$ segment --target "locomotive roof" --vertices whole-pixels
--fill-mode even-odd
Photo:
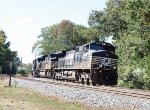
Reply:
[[[51,58],[56,57],[62,57],[66,55],[66,51],[59,51],[49,54],[51,57]]]
[[[42,56],[37,58],[38,61],[44,61],[45,59],[48,55],[44,55]]]
[[[106,42],[96,41],[95,41],[82,45],[76,46],[76,48],[79,48],[85,46],[90,45],[94,44],[92,45],[99,44],[105,46],[112,46],[110,47],[115,48],[115,46],[110,43]]]
[[[51,53],[48,55],[44,55],[36,59],[39,61],[41,61],[45,60],[46,57],[50,56],[51,58],[54,57],[52,58],[57,57],[62,57],[66,55],[66,53],[74,52],[75,48],[77,48],[83,46],[91,45],[94,44],[92,45],[97,44],[104,45],[114,47],[115,48],[111,43],[98,41],[94,41],[83,45],[75,46],[77,47],[73,48],[63,51],[57,51],[53,53]]]
[[[102,41],[104,42],[100,41],[95,41],[82,45],[84,46],[88,45],[91,44],[89,45],[93,44],[97,44],[109,46],[113,46],[114,47],[111,43],[106,42]]]

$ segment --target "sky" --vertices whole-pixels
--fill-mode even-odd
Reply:
[[[92,10],[103,10],[106,6],[106,4],[107,0],[0,0],[0,29],[1,29],[5,32],[7,37],[7,41],[11,41],[11,45],[10,47],[12,51],[17,51],[20,58],[22,57],[23,64],[24,63],[31,63],[34,58],[36,57],[32,52],[32,48],[33,44],[37,41],[37,38],[41,31],[41,28],[55,24],[59,23],[63,20],[69,20],[76,24],[80,24],[86,26],[88,26],[88,18]]]

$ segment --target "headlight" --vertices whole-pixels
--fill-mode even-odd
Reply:
[[[115,65],[113,68],[114,69],[116,69]]]
[[[99,65],[99,67],[102,67],[102,65]]]

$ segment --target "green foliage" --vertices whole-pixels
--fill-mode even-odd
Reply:
[[[2,30],[0,30],[0,47],[2,47],[2,46],[5,42],[7,38],[7,36],[6,36],[4,31]]]
[[[17,73],[21,74],[21,76],[27,76],[28,74],[28,72],[26,70],[22,69]]]
[[[122,74],[123,78],[121,78],[121,85],[123,80],[125,86],[132,88],[149,89],[150,89],[150,86],[148,85],[149,79],[149,71],[148,73],[149,67],[148,67],[150,63],[148,61],[150,53],[149,48],[150,50],[149,44],[150,36],[147,31],[143,31],[143,27],[141,27],[141,24],[146,24],[148,23],[144,20],[146,19],[144,14],[146,8],[147,10],[148,4],[144,3],[146,2],[146,0],[140,1],[123,1],[123,0],[121,1],[125,3],[124,11],[119,12],[122,13],[124,13],[126,16],[124,18],[128,25],[127,31],[119,33],[123,36],[121,36],[120,39],[116,40],[115,42],[118,46],[117,52],[119,56],[119,72]],[[122,71],[121,72],[122,68],[126,67],[127,64],[130,67],[132,67],[132,69],[129,68],[124,70]],[[131,71],[129,73],[128,69]],[[150,24],[149,22],[148,25]]]
[[[94,29],[96,34],[98,34],[94,37],[102,40],[106,39],[104,38],[107,37],[108,33],[108,29],[106,28],[106,24],[105,23],[107,19],[106,19],[104,11],[94,11],[94,10],[90,13],[89,20],[88,22],[94,32]]]
[[[121,86],[125,87],[132,88],[144,89],[145,88],[144,81],[145,69],[139,68],[135,69],[135,67],[131,67],[125,66],[127,67],[124,67],[123,71],[126,73],[120,74],[119,79],[118,85]]]
[[[150,91],[150,56],[145,56],[141,61],[139,64],[141,67],[145,68],[145,73],[143,77],[144,83],[145,83],[144,87],[145,89],[149,89]]]
[[[32,71],[32,64],[30,63],[28,64],[27,65],[27,70],[25,70],[29,73],[33,72]]]
[[[36,51],[38,54],[43,55],[51,53],[56,51],[57,50],[62,50],[68,47],[66,44],[64,44],[62,36],[58,38],[58,37],[55,36],[55,33],[53,33],[54,31],[55,25],[52,25],[54,26],[43,28],[41,31],[41,33],[38,37],[39,40],[35,43],[33,47],[33,51]]]
[[[100,37],[107,36],[112,36],[114,40],[113,43],[118,46],[117,53],[119,57],[118,72],[119,70],[119,78],[118,85],[131,88],[150,89],[150,44],[150,29],[149,31],[150,23],[150,9],[149,11],[150,4],[150,0],[117,0],[119,1],[112,0],[108,0],[107,4],[106,2],[107,7],[102,11],[92,11],[89,17],[89,25],[90,25],[92,29],[96,29]]]
[[[11,43],[6,41],[7,39],[7,37],[4,31],[2,30],[0,30],[0,64],[2,69],[2,73],[5,74],[6,73],[10,73],[10,62],[14,62],[13,63],[12,67],[13,65],[12,72],[15,73],[17,72],[17,68],[16,65],[17,67],[16,63],[17,59],[16,61],[17,57],[17,52],[13,51],[11,51],[10,47],[9,49],[10,44]]]
[[[0,74],[2,74],[2,68],[0,64]]]
[[[21,68],[19,69],[18,73],[22,76],[27,76],[32,73],[32,64],[31,63],[25,64],[23,63]],[[17,73],[17,75],[18,75],[18,74]]]
[[[41,33],[38,37],[38,41],[33,45],[32,51],[40,55],[43,55],[55,52],[55,51],[66,50],[70,48],[72,48],[77,45],[80,45],[85,43],[90,39],[92,39],[86,33],[88,32],[88,28],[85,27],[81,25],[77,25],[68,20],[61,20],[63,21],[58,24],[44,28],[41,29]]]

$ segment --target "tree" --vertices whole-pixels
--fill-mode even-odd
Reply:
[[[88,24],[90,25],[92,32],[93,30],[96,34],[97,35],[93,38],[101,39],[102,40],[106,40],[104,39],[109,36],[106,36],[109,34],[108,31],[106,24],[106,20],[105,13],[104,11],[98,11],[94,10],[96,11],[92,10],[92,12],[91,12],[89,17]]]
[[[89,24],[92,28],[96,28],[98,31],[99,37],[104,40],[106,40],[104,39],[110,36],[113,36],[113,39],[117,39],[121,37],[122,35],[120,34],[127,30],[128,26],[127,28],[127,23],[124,19],[123,14],[119,12],[122,10],[122,9],[124,5],[124,2],[120,2],[124,0],[120,0],[116,5],[114,0],[108,0],[107,4],[106,2],[107,8],[105,10],[101,11],[93,10],[90,14],[88,24],[89,22]]]
[[[88,28],[85,28],[87,27],[81,25],[77,25],[68,20],[62,20],[61,22],[55,25],[54,25],[47,27],[41,29],[41,33],[38,37],[38,41],[34,43],[33,48],[32,47],[33,52],[37,52],[40,55],[44,55],[55,52],[55,51],[66,50],[74,47],[75,46],[83,44],[87,42],[87,37],[85,33],[87,32]]]
[[[0,30],[0,46],[1,48],[4,43],[5,43],[7,36],[6,36],[4,31],[2,30]]]
[[[146,66],[143,65],[147,65],[146,60],[144,59],[149,59],[150,52],[149,51],[150,47],[149,46],[150,36],[148,31],[144,30],[141,24],[143,25],[147,24],[150,26],[148,22],[146,21],[145,20],[145,13],[148,13],[148,6],[149,8],[148,1],[146,0],[141,0],[143,1],[138,0],[134,1],[126,1],[120,0],[120,5],[121,3],[125,4],[124,7],[121,7],[120,12],[119,12],[122,18],[124,17],[125,22],[127,23],[127,27],[128,27],[126,31],[120,31],[120,35],[121,35],[120,39],[116,40],[116,42],[115,42],[118,46],[119,47],[117,51],[120,58],[119,65],[120,65],[119,70],[120,73],[122,73],[119,78],[125,83],[127,87],[130,87],[132,81],[132,88],[142,88],[140,89],[148,88],[150,89],[150,85],[149,87],[146,85],[146,80],[144,79],[149,79],[149,70],[148,72]],[[124,73],[129,69],[130,69],[130,71],[126,76]],[[127,68],[127,65],[131,67],[133,68],[131,69],[132,68]],[[124,77],[125,75],[126,77],[126,78]],[[144,77],[147,76],[147,78]]]
[[[94,28],[98,30],[97,32],[101,37],[106,36],[112,36],[114,40],[114,44],[118,45],[117,53],[119,57],[119,65],[118,63],[119,68],[118,69],[120,74],[119,75],[119,85],[120,85],[133,88],[149,88],[150,90],[150,87],[148,83],[150,78],[148,64],[147,62],[150,57],[150,35],[149,31],[150,23],[149,14],[150,16],[149,6],[150,8],[149,0],[109,0],[106,4],[107,7],[102,11],[92,11],[89,17],[89,23],[92,29],[93,28]]]
[[[64,42],[65,42],[63,38],[63,36],[59,36],[58,38],[57,27],[58,26],[54,25],[49,27],[43,28],[41,29],[41,33],[38,37],[38,41],[34,44],[32,50],[33,52],[37,52],[38,55],[44,55],[55,52],[55,51],[64,50],[69,47],[68,46],[68,45],[65,44]]]
[[[10,67],[10,60],[12,62],[13,60],[14,62],[17,56],[17,52],[11,51],[10,47],[9,49],[10,43],[11,42],[6,42],[7,38],[7,37],[4,31],[2,30],[0,30],[0,65],[2,69],[2,73],[10,73],[9,69]],[[14,63],[13,65],[13,73],[16,73],[17,69],[16,65]]]
[[[2,67],[0,65],[0,74],[2,74]]]

